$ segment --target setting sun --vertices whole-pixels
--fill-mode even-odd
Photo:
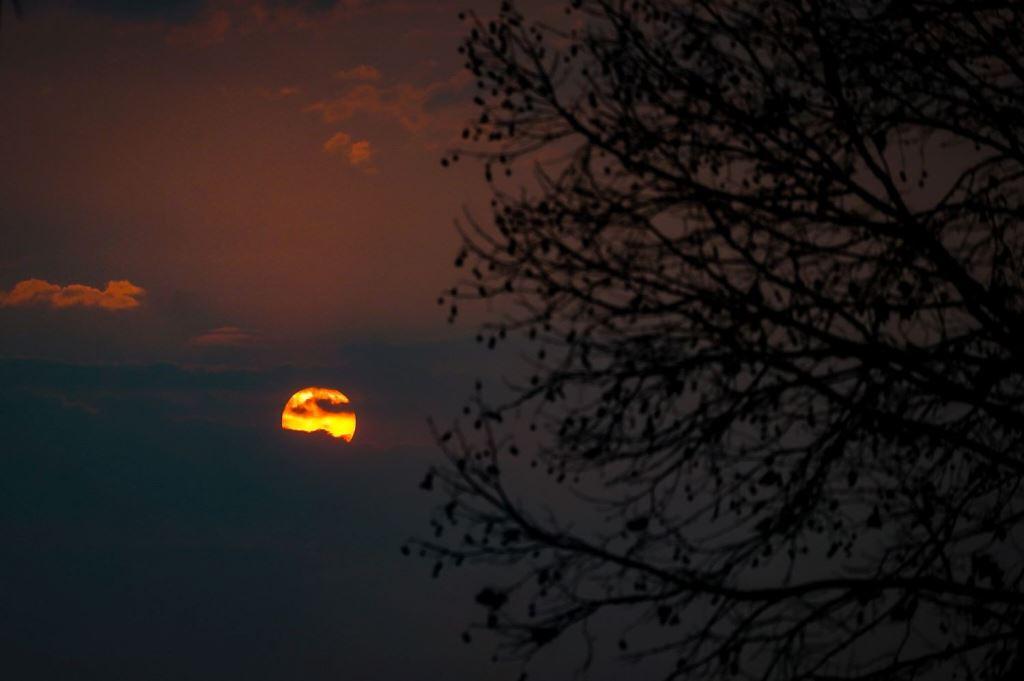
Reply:
[[[338,390],[316,387],[309,387],[296,392],[288,401],[282,413],[281,424],[283,429],[306,432],[324,431],[336,438],[341,438],[348,442],[352,440],[356,427],[356,418],[354,412],[336,410],[338,406],[348,404],[350,399]]]

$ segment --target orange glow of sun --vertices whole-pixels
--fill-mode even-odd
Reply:
[[[330,408],[349,403],[347,396],[337,390],[317,387],[309,387],[296,392],[288,401],[282,413],[281,421],[282,429],[306,432],[324,431],[332,436],[350,442],[354,436],[356,428],[356,418],[353,411],[336,411]]]

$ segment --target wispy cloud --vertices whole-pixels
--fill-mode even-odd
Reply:
[[[201,11],[188,23],[170,26],[167,35],[167,40],[170,44],[207,46],[223,42],[232,35],[248,35],[260,33],[270,33],[281,30],[303,30],[316,26],[321,15],[329,13],[327,9],[315,7],[315,3],[301,2],[275,2],[268,0],[208,0]]]
[[[461,72],[451,78],[419,86],[406,82],[401,82],[391,85],[380,85],[369,82],[361,82],[352,86],[336,97],[315,102],[306,108],[307,112],[318,113],[325,123],[335,123],[347,121],[357,114],[369,114],[391,118],[396,121],[409,132],[420,133],[437,121],[440,108],[449,106],[467,90],[472,78]]]
[[[141,304],[139,298],[145,294],[145,290],[127,280],[110,280],[104,290],[81,284],[71,284],[64,286],[33,278],[20,281],[8,292],[0,292],[0,306],[7,307],[38,305],[48,305],[54,308],[83,307],[94,307],[109,310],[125,310],[135,308]]]
[[[239,347],[253,344],[255,340],[255,335],[236,326],[222,326],[207,331],[192,338],[188,344],[194,347],[209,348]]]

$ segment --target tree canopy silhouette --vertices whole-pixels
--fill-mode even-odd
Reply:
[[[585,0],[570,2],[563,22],[537,23],[506,2],[493,18],[471,15],[462,53],[477,82],[479,115],[464,132],[465,148],[444,158],[480,157],[493,188],[492,216],[462,224],[465,278],[442,299],[454,317],[466,300],[498,300],[478,339],[493,347],[523,334],[531,367],[501,400],[477,392],[461,421],[436,435],[447,457],[423,481],[445,497],[421,550],[438,558],[436,570],[467,561],[512,566],[476,598],[506,654],[525,656],[575,630],[599,645],[609,633],[626,655],[664,666],[664,678],[856,679],[1023,678],[1024,294],[1024,7],[1020,3],[947,0]],[[533,168],[520,187],[513,170]]]

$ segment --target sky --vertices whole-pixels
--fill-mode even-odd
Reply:
[[[491,665],[489,646],[463,646],[459,634],[475,615],[472,595],[493,576],[484,572],[432,580],[430,562],[400,555],[402,543],[425,530],[433,500],[417,484],[437,456],[426,419],[451,420],[478,376],[495,381],[504,369],[473,342],[473,320],[450,326],[435,299],[455,281],[456,218],[486,208],[488,196],[480,168],[465,163],[444,171],[439,162],[472,112],[472,86],[457,56],[460,8],[489,9],[490,1],[368,0],[289,2],[268,0],[92,1],[23,0],[24,18],[14,22],[7,1],[0,36],[0,518],[0,643],[5,667],[37,679],[444,679],[517,678],[519,665]],[[353,443],[280,429],[280,412],[292,392],[315,384],[344,391],[359,423]],[[568,668],[553,658],[552,676]]]
[[[5,334],[0,350],[7,354],[41,353],[90,359],[205,358],[204,334],[223,328],[240,329],[254,345],[299,346],[306,357],[331,358],[336,341],[446,338],[433,302],[449,280],[457,239],[452,224],[464,207],[478,207],[484,194],[480,170],[466,166],[443,173],[438,162],[470,113],[471,84],[455,52],[463,29],[453,3],[394,1],[303,4],[214,0],[208,3],[77,2],[75,12],[47,3],[27,4],[25,21],[3,27],[0,68],[6,103],[0,110],[3,129],[5,245],[0,261],[4,290],[31,278],[62,286],[79,284],[104,290],[108,281],[128,281],[144,290],[144,305],[105,327],[89,319],[89,333]],[[9,311],[18,323],[31,311]]]

